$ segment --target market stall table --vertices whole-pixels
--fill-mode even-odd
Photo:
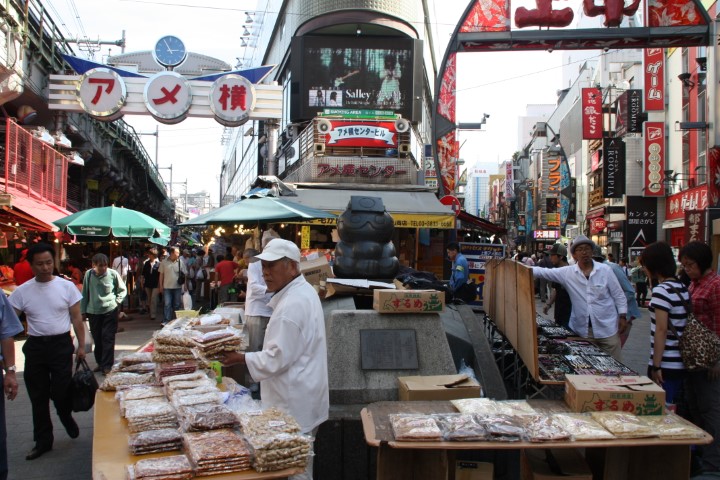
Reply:
[[[621,480],[639,478],[662,478],[666,480],[688,480],[690,472],[690,446],[711,443],[712,437],[706,433],[700,438],[689,440],[671,440],[656,438],[642,438],[582,441],[518,442],[499,442],[483,441],[453,442],[443,441],[421,442],[399,441],[395,440],[388,416],[397,413],[424,414],[443,413],[457,413],[455,408],[449,401],[379,402],[369,405],[360,412],[366,441],[370,446],[378,447],[377,468],[377,480],[401,478],[446,479],[456,450],[512,450],[558,448],[585,448],[587,461],[594,466],[598,465],[605,475],[599,478],[610,480]],[[540,410],[557,413],[570,411],[563,402],[545,400],[537,401],[529,400],[530,405]]]
[[[97,391],[94,409],[94,423],[92,467],[93,479],[98,480],[126,480],[126,466],[131,465],[142,459],[166,456],[177,455],[178,451],[168,452],[138,456],[130,454],[127,444],[129,434],[126,420],[120,417],[119,403],[115,398],[115,392]],[[217,475],[208,478],[222,480],[257,480],[285,478],[289,476],[301,473],[303,469],[295,468],[259,473],[254,470]]]

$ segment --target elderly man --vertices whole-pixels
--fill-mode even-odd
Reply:
[[[244,353],[225,353],[222,363],[227,366],[245,362],[252,377],[261,384],[263,404],[276,407],[288,412],[297,420],[303,433],[313,433],[329,416],[329,397],[326,342],[324,316],[320,300],[316,292],[300,273],[300,251],[294,243],[283,239],[272,239],[261,254],[256,256],[262,263],[262,272],[268,292],[275,293],[269,302],[272,312],[261,351]],[[299,479],[312,479],[312,460],[305,473],[290,478]]]
[[[559,283],[566,289],[571,298],[572,308],[569,327],[582,337],[593,338],[598,346],[620,362],[622,358],[620,336],[628,328],[627,315],[627,301],[623,291],[614,273],[607,265],[596,262],[592,258],[594,242],[582,235],[575,239],[570,248],[570,252],[577,264],[558,268],[546,269],[539,267],[532,267],[534,276]]]

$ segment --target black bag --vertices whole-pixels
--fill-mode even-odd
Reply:
[[[93,373],[84,358],[76,360],[75,372],[73,376],[71,385],[72,391],[72,408],[73,412],[89,411],[93,406],[95,399],[95,395],[98,388],[98,383]]]
[[[184,285],[185,283],[186,278],[185,277],[185,273],[181,272],[179,272],[178,279],[178,285]]]

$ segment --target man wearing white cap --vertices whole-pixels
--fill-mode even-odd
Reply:
[[[329,403],[326,336],[323,311],[318,294],[300,273],[300,250],[293,242],[281,239],[272,239],[257,258],[262,261],[262,272],[268,291],[274,293],[268,304],[273,309],[266,332],[262,351],[244,353],[234,352],[225,354],[221,362],[226,366],[245,362],[253,379],[261,383],[263,404],[276,407],[288,412],[297,420],[303,433],[314,434],[319,425],[328,419]],[[312,459],[306,471],[292,479],[312,479]]]
[[[582,234],[574,240],[570,247],[570,253],[576,261],[575,264],[559,268],[547,269],[532,266],[533,276],[557,282],[564,286],[571,298],[572,308],[569,327],[581,337],[593,338],[598,346],[619,361],[621,361],[621,344],[619,335],[628,328],[627,315],[627,301],[620,285],[612,270],[606,265],[594,261],[592,256],[595,243]]]

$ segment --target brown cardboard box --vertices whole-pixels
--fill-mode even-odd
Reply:
[[[450,400],[464,398],[475,398],[480,397],[481,392],[481,388],[478,382],[466,375],[441,375],[439,376],[414,376],[398,377],[398,396],[400,401]]]
[[[322,256],[316,259],[304,261],[300,261],[300,271],[308,282],[313,285],[320,285],[321,281],[325,282],[328,277],[332,278],[333,276],[332,270],[325,256]]]
[[[409,290],[379,289],[373,291],[373,309],[381,313],[435,313],[443,311],[445,298],[444,293],[436,290]]]
[[[576,412],[603,411],[624,411],[634,413],[638,415],[659,415],[663,413],[665,401],[665,391],[646,376],[630,376],[608,377],[593,375],[566,375],[565,388],[565,401],[571,409]]]
[[[456,461],[455,480],[493,480],[494,470],[494,466],[492,463],[471,461]]]
[[[522,452],[521,475],[522,480],[551,480],[555,479],[572,480],[593,480],[592,472],[582,456],[577,449],[524,449]]]

